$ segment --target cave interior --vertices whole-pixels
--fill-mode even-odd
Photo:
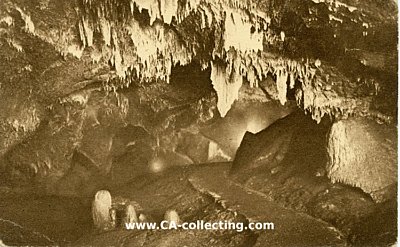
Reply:
[[[252,246],[394,246],[397,240],[397,194],[398,4],[391,0],[58,0],[0,0],[0,246]],[[181,222],[216,221],[239,222],[247,226],[253,222],[274,222],[273,230],[150,230],[128,230],[123,227],[128,214],[135,221],[160,223],[164,219],[179,218]],[[109,207],[105,216],[100,213],[108,202]],[[108,227],[98,227],[103,217]]]

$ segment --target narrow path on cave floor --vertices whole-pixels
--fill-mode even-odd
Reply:
[[[195,189],[213,197],[229,210],[233,211],[245,216],[251,222],[270,222],[274,223],[275,230],[270,230],[260,231],[256,246],[346,246],[345,241],[341,239],[340,233],[333,227],[325,222],[319,220],[305,214],[286,209],[271,201],[263,194],[247,189],[240,185],[235,183],[226,176],[227,170],[225,166],[215,166],[208,169],[199,169],[195,171],[190,175],[189,180]]]

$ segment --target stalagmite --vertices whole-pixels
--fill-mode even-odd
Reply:
[[[107,229],[114,229],[116,227],[117,223],[117,210],[115,208],[111,208],[109,212],[110,216],[110,223],[108,227],[107,225]]]
[[[282,30],[280,33],[280,35],[281,41],[284,42],[285,40],[285,34]]]
[[[148,219],[146,215],[142,214],[140,214],[138,218],[139,222],[143,223],[144,222],[148,222]]]
[[[125,211],[125,215],[123,221],[123,223],[135,223],[139,222],[139,220],[136,213],[134,206],[132,204],[128,204],[126,207]]]
[[[180,224],[181,222],[180,218],[178,214],[175,210],[167,210],[164,216],[164,220],[170,223]]]
[[[112,200],[110,192],[106,190],[101,190],[96,193],[94,200],[92,204],[92,212],[93,222],[96,228],[102,230],[108,229],[112,225],[112,221],[110,213],[112,202]]]

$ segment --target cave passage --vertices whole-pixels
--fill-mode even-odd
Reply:
[[[1,0],[0,5],[0,246],[209,246],[213,247],[302,246],[395,246],[397,239],[397,167],[398,5],[391,0],[339,1],[311,0],[232,1],[120,0]],[[159,226],[163,222],[178,224],[201,222],[209,223],[240,224],[242,230],[222,228],[212,230],[200,229],[127,229],[126,224],[145,224]],[[263,224],[271,229],[249,229],[253,224]]]

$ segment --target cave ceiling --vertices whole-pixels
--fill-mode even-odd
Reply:
[[[8,146],[25,133],[34,130],[54,102],[74,97],[74,93],[93,87],[99,86],[111,92],[134,85],[146,87],[156,83],[170,83],[171,71],[177,67],[193,64],[210,73],[209,77],[217,96],[217,108],[222,117],[226,115],[234,101],[238,99],[239,90],[244,83],[252,87],[265,88],[269,77],[277,85],[273,98],[285,105],[289,90],[295,90],[294,99],[299,107],[309,114],[318,122],[325,116],[340,118],[355,115],[372,118],[380,122],[394,122],[396,113],[397,83],[397,6],[394,1],[348,0],[339,1],[321,0],[272,0],[266,1],[200,0],[80,0],[76,1],[58,0],[3,0],[0,4],[0,89],[0,97],[5,104],[1,104],[0,117],[3,141],[2,146]]]

